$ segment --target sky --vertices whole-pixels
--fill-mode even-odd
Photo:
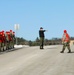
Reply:
[[[7,31],[11,30],[15,31],[16,36],[19,37],[23,38],[27,40],[36,40],[37,37],[39,37],[39,31],[40,27],[44,27],[42,28],[49,31],[45,32],[45,38],[48,39],[57,38],[55,37],[60,38],[61,38],[63,34],[63,30],[65,30],[66,29],[70,36],[73,37],[74,37],[74,0],[0,0],[0,31],[5,30],[3,31]],[[19,24],[19,29],[17,30],[15,30],[15,24]]]

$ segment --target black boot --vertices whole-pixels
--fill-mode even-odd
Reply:
[[[59,53],[64,53],[65,48],[63,47],[62,51]]]
[[[71,50],[69,50],[68,53],[71,53]]]
[[[41,49],[43,49],[41,45],[40,48]]]
[[[60,53],[64,53],[64,51],[60,51]]]

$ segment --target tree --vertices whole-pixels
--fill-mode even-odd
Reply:
[[[40,41],[38,37],[37,37],[35,41],[38,42]]]

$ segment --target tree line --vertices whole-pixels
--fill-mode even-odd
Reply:
[[[40,44],[40,39],[38,37],[34,40],[36,41],[27,40],[23,38],[17,37],[18,42],[18,46],[19,44],[24,45],[35,46],[39,46]],[[54,38],[50,39],[45,39],[44,41],[44,45],[61,45],[62,44],[61,39],[62,38]],[[71,37],[71,40],[74,40],[74,37]],[[16,44],[16,41],[15,42]]]

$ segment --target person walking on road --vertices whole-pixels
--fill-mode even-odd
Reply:
[[[39,33],[40,41],[40,49],[45,49],[43,48],[44,44],[44,39],[45,37],[44,32],[47,31],[42,29],[44,28],[40,27]]]
[[[64,30],[64,33],[62,39],[63,48],[61,52],[59,53],[64,53],[64,51],[67,46],[68,49],[68,53],[71,53],[70,44],[70,37],[68,33],[67,34],[67,30]]]

